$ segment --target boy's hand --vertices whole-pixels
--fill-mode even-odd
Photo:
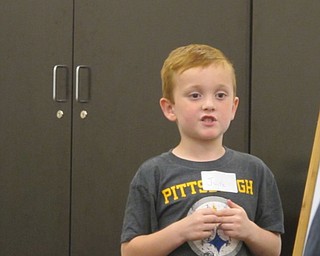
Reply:
[[[228,199],[227,204],[230,208],[220,209],[218,210],[210,208],[200,209],[196,211],[192,214],[179,221],[179,225],[177,232],[179,232],[185,241],[206,239],[212,235],[212,231],[219,225],[219,229],[223,231],[225,235],[226,235],[235,239],[245,241],[249,236],[252,229],[253,222],[249,219],[244,209],[240,206]]]
[[[227,204],[230,208],[226,208],[215,212],[216,217],[215,221],[221,223],[219,227],[227,236],[240,240],[244,240],[249,236],[250,228],[252,224],[243,208],[230,200],[229,201],[228,199]]]
[[[219,223],[216,222],[217,217],[216,216],[217,211],[211,208],[204,208],[206,209],[201,209],[196,211],[192,214],[186,217],[180,221],[179,227],[180,231],[178,232],[183,232],[181,235],[183,236],[185,241],[200,240],[207,238],[212,234],[212,231]]]

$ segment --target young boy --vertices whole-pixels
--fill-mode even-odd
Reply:
[[[219,50],[206,45],[189,45],[175,49],[165,61],[161,72],[163,93],[160,103],[161,109],[168,120],[176,123],[181,136],[180,143],[173,149],[149,160],[142,164],[131,183],[125,215],[121,240],[121,256],[210,255],[279,255],[281,250],[281,241],[280,234],[284,232],[282,207],[276,183],[272,173],[264,163],[256,157],[229,149],[223,146],[223,137],[235,115],[239,102],[236,92],[235,72],[231,63]]]

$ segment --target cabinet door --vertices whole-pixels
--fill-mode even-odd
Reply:
[[[320,75],[319,71],[320,59],[320,21],[318,15],[320,7],[320,1],[308,1],[308,4],[295,0],[275,1],[258,1],[254,3],[254,9],[253,22],[255,26],[253,33],[252,98],[252,133],[251,140],[252,153],[261,157],[271,168],[276,176],[283,204],[286,233],[282,236],[283,242],[282,255],[292,255],[292,251],[297,227],[310,157],[319,108],[320,91],[319,86]]]
[[[79,67],[79,78],[79,101],[74,102],[73,127],[73,146],[71,246],[71,255],[120,255],[119,244],[122,221],[129,184],[139,165],[148,158],[168,150],[176,144],[179,139],[175,124],[171,124],[163,117],[158,103],[161,95],[160,69],[165,58],[173,48],[190,43],[207,43],[222,49],[233,61],[237,70],[239,93],[242,100],[239,115],[230,131],[226,136],[230,138],[227,144],[235,148],[246,151],[247,147],[247,109],[249,38],[249,1],[187,1],[124,1],[80,0],[75,2],[75,41],[74,64]],[[85,118],[81,118],[80,114],[84,110],[87,114]]]
[[[72,59],[72,1],[61,0],[51,1],[38,1],[7,0],[1,1],[0,16],[0,115],[0,230],[0,255],[30,256],[57,255],[69,255],[69,224],[70,182],[71,104],[70,100],[60,103],[53,101],[53,67],[59,63],[70,67]],[[65,99],[67,86],[70,85],[71,77],[66,81],[66,68],[58,68],[57,73],[57,99]],[[56,118],[56,114],[58,110],[64,111],[64,116],[60,119]]]

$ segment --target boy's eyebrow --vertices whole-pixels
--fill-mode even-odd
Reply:
[[[219,84],[214,87],[216,91],[217,90],[223,89],[228,90],[233,90],[233,86],[231,84],[231,87],[227,85],[223,84]],[[201,89],[202,87],[202,85],[200,84],[193,84],[189,86],[185,89],[190,90]]]
[[[195,91],[199,91],[203,90],[202,86],[199,84],[193,84],[189,86],[188,85],[185,89],[184,87],[184,91],[189,92]]]
[[[201,88],[201,85],[199,84],[193,84],[187,87],[188,90],[193,89],[197,89]]]
[[[220,84],[216,87],[219,89],[224,89],[233,90],[233,86],[231,84],[231,87],[227,85],[223,84]]]

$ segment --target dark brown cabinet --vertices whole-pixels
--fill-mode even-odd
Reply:
[[[0,255],[6,256],[13,255],[68,255],[69,248],[71,160],[72,154],[71,144],[72,128],[71,114],[72,48],[73,6],[72,1],[2,1],[0,11],[0,88],[1,92],[0,111],[0,215]],[[68,66],[68,101],[59,103],[53,101],[53,66],[62,63]],[[63,118],[59,119],[56,116],[58,109],[64,112]]]
[[[232,60],[236,66],[241,104],[237,118],[227,136],[226,145],[244,151],[248,151],[249,59],[250,2],[246,1],[188,1],[132,1],[72,0],[42,1],[8,1],[2,2],[0,10],[0,50],[1,54],[0,69],[0,127],[0,255],[33,255],[75,255],[120,255],[119,240],[123,214],[129,183],[138,166],[147,158],[167,150],[178,141],[176,127],[164,119],[158,105],[161,92],[160,69],[169,51],[178,46],[191,43],[207,43],[222,49]]]

